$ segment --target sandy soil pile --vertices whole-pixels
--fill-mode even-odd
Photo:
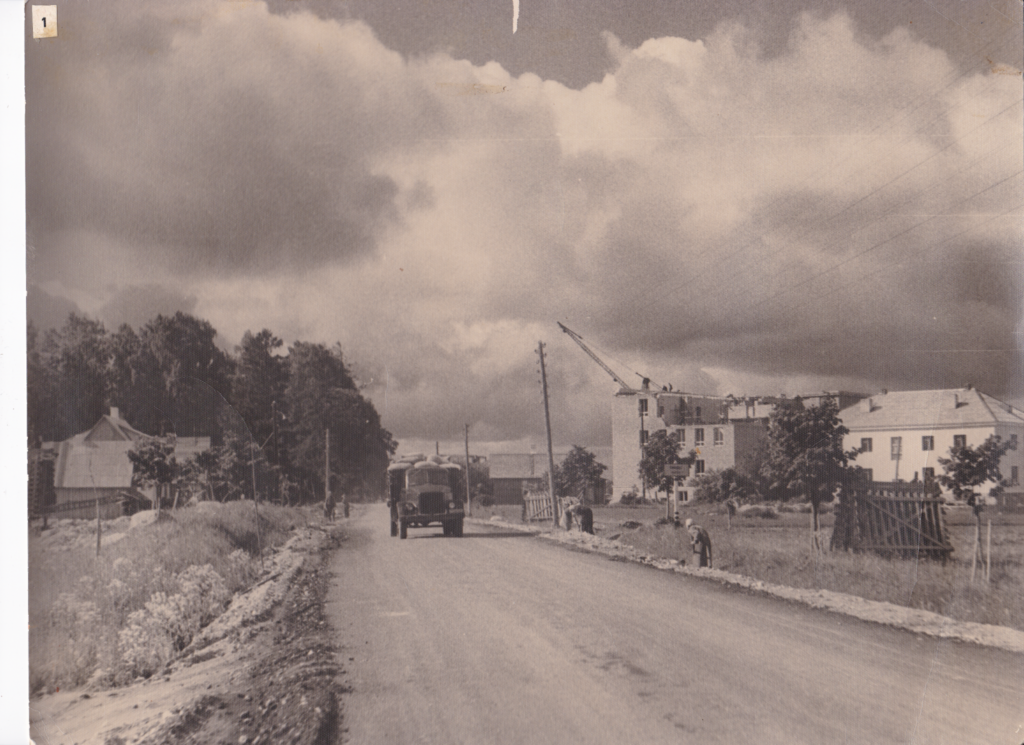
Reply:
[[[267,558],[262,578],[245,593],[236,595],[228,609],[198,635],[182,656],[159,674],[131,686],[110,690],[78,690],[39,697],[30,702],[31,737],[37,745],[169,745],[173,743],[218,744],[290,743],[296,745],[331,742],[337,722],[339,686],[335,679],[339,673],[322,609],[327,587],[326,554],[343,537],[337,528],[305,527]]]

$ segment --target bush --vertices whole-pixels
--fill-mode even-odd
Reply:
[[[174,658],[175,654],[185,648],[200,629],[216,617],[226,606],[231,596],[223,579],[208,565],[189,567],[176,577],[179,591],[170,595],[160,592],[154,593],[143,609],[130,613],[127,627],[119,633],[119,644],[121,668],[129,677],[140,675],[147,677]]]
[[[137,675],[151,673],[161,668],[225,607],[233,593],[249,587],[258,575],[255,517],[252,501],[226,504],[203,503],[203,507],[175,511],[173,519],[129,531],[116,543],[105,543],[98,558],[93,549],[67,548],[45,535],[30,540],[30,683],[32,692],[92,683],[126,682]],[[307,524],[303,510],[260,504],[260,532],[263,551],[284,542],[296,527]],[[94,530],[94,521],[82,529]]]
[[[737,512],[740,517],[773,519],[777,519],[780,515],[773,505],[744,505],[739,507]]]

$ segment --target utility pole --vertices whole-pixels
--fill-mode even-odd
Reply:
[[[276,468],[276,490],[279,504],[282,500],[281,487],[281,467],[279,455],[279,451],[277,427],[277,422],[276,399],[272,404],[273,433],[274,443],[274,461]]]
[[[468,431],[469,433],[469,426],[467,422],[465,425],[465,445],[466,467],[466,515],[471,516],[471,504],[470,481],[470,467],[469,444]]]
[[[553,450],[547,387],[544,351],[544,342],[539,342],[538,354],[540,360],[547,441],[548,462],[549,466],[548,472],[549,490],[553,515],[553,527],[557,529],[559,525],[559,517],[554,487],[554,467]]]
[[[257,454],[257,450],[255,441],[251,439],[251,469],[254,494],[254,509],[256,528],[258,550],[261,566],[261,571],[264,567],[263,563],[260,528],[258,509],[258,496],[256,482],[256,474],[255,467]]]
[[[330,434],[328,428],[325,432],[325,502],[330,494],[330,455],[329,450]]]
[[[638,406],[640,421],[640,440],[641,460],[644,458],[646,449],[646,432],[644,426],[644,416],[646,412],[646,408],[648,399],[645,397],[638,400]],[[642,471],[641,475],[642,489],[642,500],[646,504],[646,491],[647,487],[646,476]]]

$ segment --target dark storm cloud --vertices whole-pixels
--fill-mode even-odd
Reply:
[[[115,329],[126,323],[137,330],[158,315],[172,316],[179,311],[188,314],[194,314],[198,299],[193,295],[184,295],[155,284],[139,286],[133,285],[120,288],[115,293],[98,312],[99,318],[111,329]]]
[[[140,8],[121,5],[104,9],[68,8],[61,25],[74,35],[79,20],[96,38],[77,39],[63,48],[28,49],[28,196],[30,236],[41,252],[53,249],[46,239],[59,232],[91,231],[153,252],[152,261],[172,272],[299,270],[371,254],[382,230],[397,216],[393,204],[399,190],[390,178],[373,173],[373,160],[385,143],[391,151],[414,131],[429,132],[431,115],[416,104],[427,100],[386,75],[389,53],[375,45],[366,26],[325,24],[313,19],[275,19],[253,7],[181,7],[185,19],[176,24],[164,5],[161,25]],[[381,71],[379,87],[360,68]],[[102,32],[102,20],[106,19],[123,33]]]

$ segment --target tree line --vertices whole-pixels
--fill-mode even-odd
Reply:
[[[322,498],[324,492],[326,431],[330,431],[331,488],[351,495],[379,493],[390,456],[398,446],[371,402],[363,396],[339,346],[298,341],[288,347],[268,329],[246,333],[232,354],[216,345],[217,332],[208,321],[180,312],[173,315],[159,315],[137,330],[125,323],[112,333],[99,321],[71,313],[62,327],[40,334],[30,322],[28,329],[28,434],[30,445],[63,440],[90,428],[112,407],[118,407],[121,418],[140,431],[162,439],[136,449],[137,472],[154,484],[188,479],[201,483],[213,498],[223,500],[251,494],[292,502]],[[167,446],[175,437],[211,437],[212,450],[186,463],[176,463]]]

